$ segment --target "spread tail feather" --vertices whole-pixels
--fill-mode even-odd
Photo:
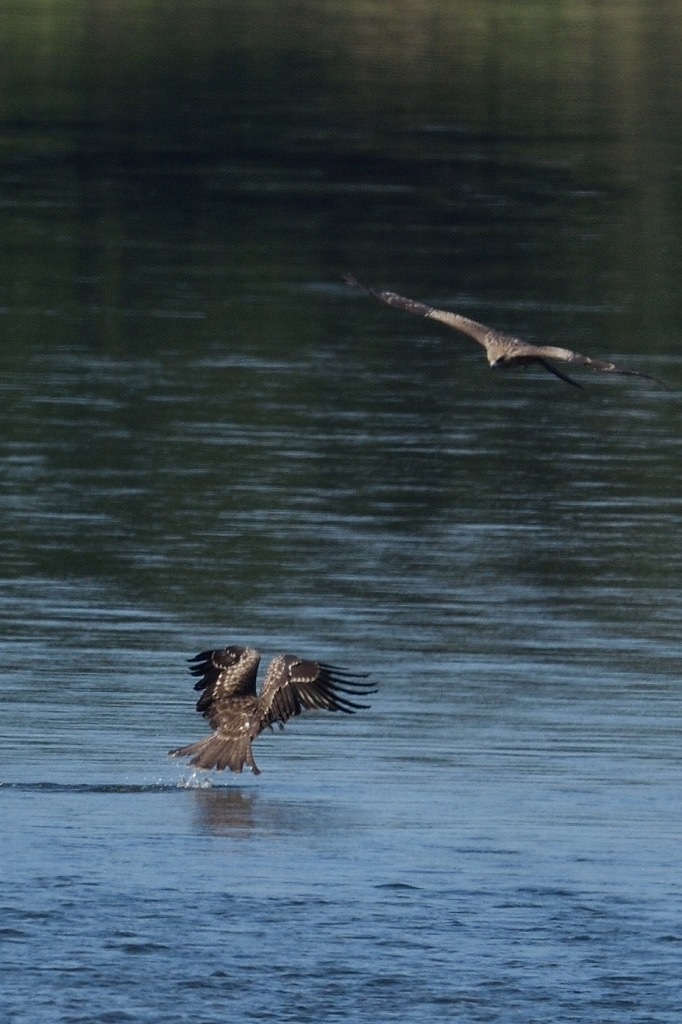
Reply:
[[[255,775],[261,774],[253,757],[249,736],[229,737],[221,736],[216,732],[201,740],[183,747],[169,751],[169,755],[174,757],[189,756],[191,765],[201,769],[209,770],[214,768],[221,772],[227,767],[235,773],[241,773],[246,763]]]

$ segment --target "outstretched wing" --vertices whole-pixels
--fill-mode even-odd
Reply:
[[[536,345],[498,331],[454,312],[435,308],[392,292],[375,290],[364,285],[351,275],[345,275],[344,280],[351,286],[362,290],[382,303],[440,322],[471,337],[486,349],[489,363],[494,367],[504,365],[538,362],[557,377],[577,387],[582,386],[552,365],[548,360],[563,361],[573,365],[586,367],[597,371],[638,377],[649,380],[670,390],[670,384],[648,374],[619,366],[611,362],[582,355],[566,348]]]
[[[256,696],[256,679],[260,657],[259,652],[251,648],[234,645],[222,649],[202,652],[190,660],[190,671],[192,675],[200,677],[194,688],[203,692],[197,703],[196,708],[209,722],[213,729],[219,728],[233,703],[235,697]]]
[[[635,376],[652,381],[670,390],[671,386],[666,382],[647,374],[617,365],[612,362],[582,355],[569,349],[555,346],[542,346],[528,345],[527,348],[541,360],[548,359],[560,360],[573,365],[589,368],[597,371],[622,375]]]
[[[276,657],[269,664],[259,699],[264,728],[277,722],[281,724],[303,711],[315,709],[351,713],[369,706],[352,701],[348,696],[363,696],[376,691],[376,686],[366,681],[366,675],[349,672],[337,667],[284,654]]]
[[[486,349],[491,338],[501,336],[490,328],[476,321],[451,311],[441,310],[390,291],[384,291],[372,289],[362,284],[351,275],[345,275],[344,279],[348,284],[365,292],[379,301],[387,305],[404,310],[413,314],[441,322],[452,328],[468,335]]]

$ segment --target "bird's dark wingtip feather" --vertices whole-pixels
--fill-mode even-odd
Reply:
[[[621,374],[636,376],[652,382],[659,386],[663,387],[666,390],[671,391],[675,390],[671,384],[664,380],[655,376],[638,371],[632,370],[623,370],[619,369],[617,372]]]
[[[320,662],[320,667],[321,669],[351,678],[368,678],[371,673],[363,672],[358,672],[350,670],[342,666],[335,665],[333,664]]]
[[[208,660],[213,656],[213,650],[206,650],[186,660],[190,663],[190,664]]]
[[[560,370],[550,362],[544,359],[539,359],[538,361],[542,366],[556,377],[578,389],[583,390],[583,385],[581,384],[566,373]]]
[[[339,666],[324,663],[320,663],[320,669],[326,674],[330,684],[343,692],[361,694],[374,693],[378,691],[378,685],[373,681],[369,681],[370,674],[351,671]]]
[[[343,281],[350,286],[356,289],[358,289],[364,292],[368,295],[381,301],[379,293],[373,289],[363,284],[351,274],[345,274],[343,277]]]
[[[358,711],[371,709],[371,705],[348,701],[343,702],[343,706],[338,698],[337,701],[340,710],[347,714],[354,714]]]

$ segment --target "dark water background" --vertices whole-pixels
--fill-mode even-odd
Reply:
[[[681,309],[682,13],[670,2],[386,3],[99,3],[6,4],[0,22],[0,352],[1,477],[0,1002],[10,1024],[257,1021],[296,1022],[471,1021],[672,1024],[682,1013],[682,766]],[[309,715],[255,744],[262,777],[198,776],[164,753],[203,734],[184,660],[209,645],[254,642],[267,657],[283,649],[369,671],[381,686],[370,710],[352,718]],[[670,393],[642,380],[582,374],[583,392],[533,370],[493,375],[475,346],[440,328],[374,304],[340,282],[349,269],[370,282],[450,307],[532,339],[570,344],[670,380]]]

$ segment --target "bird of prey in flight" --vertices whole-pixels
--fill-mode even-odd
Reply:
[[[287,720],[305,710],[341,711],[350,714],[369,705],[356,703],[347,696],[363,696],[377,691],[363,674],[352,673],[340,668],[286,654],[276,656],[270,661],[259,695],[255,687],[261,652],[253,648],[232,644],[222,649],[204,651],[190,660],[190,672],[199,678],[194,688],[202,693],[195,707],[209,722],[214,731],[204,739],[168,752],[172,756],[190,756],[190,764],[202,769],[230,770],[240,774],[245,763],[255,775],[260,773],[253,756],[251,744],[265,728],[278,725],[281,730]]]
[[[362,290],[383,303],[444,324],[469,336],[485,349],[489,364],[493,369],[533,363],[538,364],[562,380],[578,388],[583,386],[552,364],[555,359],[575,366],[586,367],[602,372],[634,376],[650,380],[669,389],[670,385],[650,375],[618,366],[611,362],[582,355],[569,349],[550,345],[535,345],[513,336],[503,333],[455,312],[438,309],[389,291],[375,290],[364,285],[351,275],[347,275],[343,278],[349,285]]]

